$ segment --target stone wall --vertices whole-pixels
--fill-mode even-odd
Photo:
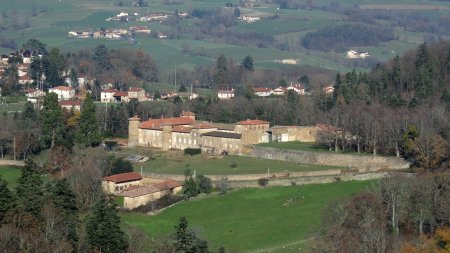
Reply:
[[[377,171],[382,170],[396,170],[409,168],[409,163],[402,158],[364,155],[336,154],[331,152],[321,153],[307,152],[305,151],[289,150],[265,147],[260,147],[254,146],[252,151],[248,156],[267,159],[276,160],[296,162],[306,164],[312,164],[334,166],[340,166],[353,169],[357,169],[360,173]]]

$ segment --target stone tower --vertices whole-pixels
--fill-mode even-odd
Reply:
[[[135,117],[129,118],[129,125],[128,142],[128,146],[131,147],[137,146],[139,143],[139,134],[140,118],[137,116],[133,116]]]
[[[163,124],[162,127],[162,141],[161,139],[162,146],[162,150],[165,151],[169,150],[171,148],[172,136],[172,125],[168,124]]]

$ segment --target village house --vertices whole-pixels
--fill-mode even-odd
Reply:
[[[128,92],[120,91],[116,91],[113,95],[113,96],[115,100],[115,101],[120,102],[129,102],[128,96]]]
[[[269,129],[269,122],[257,120],[248,120],[236,123],[231,130],[227,127],[223,128],[222,124],[218,124],[207,122],[196,121],[194,112],[183,112],[180,117],[155,119],[150,119],[141,123],[139,117],[133,117],[129,119],[129,146],[157,147],[165,150],[174,149],[197,148],[201,148],[204,152],[216,154],[241,154],[246,152],[246,146],[269,141],[269,136],[267,132]]]
[[[277,95],[285,95],[289,90],[293,90],[295,92],[299,95],[304,95],[306,94],[304,85],[302,84],[295,84],[291,82],[289,86],[283,87],[281,86],[273,90],[272,89],[272,94]]]
[[[333,85],[329,85],[325,87],[324,86],[323,91],[326,93],[324,94],[330,95],[328,94],[333,94],[335,89]]]
[[[316,142],[322,140],[324,136],[335,136],[336,132],[341,130],[337,128],[326,124],[319,124],[312,126],[275,126],[271,127],[269,131],[271,134],[271,141],[276,142],[289,142],[293,141],[308,142]]]
[[[64,109],[68,111],[74,110],[75,111],[81,111],[81,108],[82,102],[78,100],[64,100],[59,102],[59,106]]]
[[[34,98],[43,97],[47,94],[44,91],[32,88],[29,88],[25,90],[25,94],[27,98]]]
[[[117,100],[114,98],[114,94],[118,91],[114,89],[104,89],[106,90],[102,90],[100,94],[100,101],[103,102],[114,102]]]
[[[149,34],[151,33],[151,29],[150,29],[146,26],[132,26],[134,27],[130,27],[130,31],[136,34]]]
[[[185,92],[178,92],[178,94],[177,94],[180,98],[184,98],[190,100],[198,98],[199,95],[197,93]]]
[[[63,86],[59,86],[55,87],[49,88],[49,92],[52,92],[57,94],[58,96],[58,100],[69,100],[74,98],[75,96],[75,89],[69,87]]]
[[[150,185],[140,186],[133,186],[124,190],[120,195],[124,197],[124,208],[129,209],[133,209],[146,204],[153,201],[157,200],[166,195],[172,195],[176,194],[182,190],[182,183],[174,180],[169,179],[162,182]]]
[[[262,87],[258,88],[254,88],[253,91],[254,89],[254,94],[257,96],[262,97],[266,97],[272,95],[272,89],[270,88],[265,87]]]
[[[349,50],[346,54],[346,58],[351,59],[356,59],[361,58],[359,59],[364,59],[370,56],[368,52],[364,52],[360,53],[354,50]]]
[[[241,17],[242,21],[249,23],[254,23],[252,22],[260,21],[261,19],[261,17],[244,16],[243,16]]]
[[[128,172],[130,173],[125,173],[113,175],[106,177],[105,176],[102,180],[102,188],[105,193],[113,194],[116,193],[120,192],[132,186],[137,186],[141,185],[142,177],[139,173],[135,172]]]
[[[137,99],[139,101],[145,101],[145,90],[141,88],[129,88],[127,96],[128,96],[128,100],[135,99]]]
[[[225,90],[219,90],[218,93],[218,98],[221,99],[230,99],[235,97],[235,90],[233,89],[227,89]]]

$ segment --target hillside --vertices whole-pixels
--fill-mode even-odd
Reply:
[[[337,3],[323,0],[315,2],[282,0],[272,2],[261,1],[256,4],[244,1],[239,5],[214,1],[172,1],[164,0],[143,1],[143,7],[134,6],[130,0],[92,0],[66,0],[62,1],[44,0],[34,3],[24,0],[11,1],[3,0],[0,30],[0,51],[4,53],[22,45],[26,41],[31,38],[39,39],[51,47],[57,46],[63,50],[75,51],[81,49],[94,47],[102,42],[109,48],[141,48],[155,58],[159,66],[164,66],[164,72],[173,71],[174,67],[192,69],[197,65],[213,63],[220,52],[235,59],[241,59],[244,54],[252,55],[258,68],[278,69],[285,66],[278,62],[284,59],[296,59],[302,65],[345,71],[352,69],[366,69],[378,61],[384,61],[413,47],[425,40],[432,41],[438,38],[447,38],[450,32],[446,25],[450,15],[450,3],[441,1],[386,1],[385,5],[377,1],[364,1],[348,0]],[[348,41],[360,41],[361,43],[345,43],[337,48],[320,42],[331,38],[318,38],[313,48],[301,44],[302,40],[318,32],[326,32],[325,28],[331,26],[346,25],[368,25],[390,30],[394,38],[379,38],[358,33],[352,34]],[[79,38],[69,37],[69,32],[93,32],[105,29],[127,29],[133,26],[146,26],[152,31],[149,36],[139,35],[124,39],[88,38]],[[367,59],[345,59],[345,49],[352,49],[363,52],[368,51],[371,56]],[[152,22],[135,21],[137,17],[143,17],[157,13],[168,15],[166,20]],[[126,12],[132,17],[129,22],[115,21],[105,21],[121,12]],[[187,16],[175,18],[176,13],[186,13]],[[242,20],[245,17],[255,18],[255,22]],[[161,34],[167,35],[167,39],[158,39]]]

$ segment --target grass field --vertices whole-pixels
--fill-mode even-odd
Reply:
[[[288,172],[311,171],[334,169],[341,169],[341,167],[335,166],[328,166],[305,164],[292,162],[271,160],[256,158],[237,156],[210,156],[206,155],[188,156],[184,156],[183,151],[175,150],[171,150],[167,152],[163,152],[157,149],[152,149],[139,148],[135,149],[123,149],[114,155],[124,157],[134,154],[142,154],[153,158],[148,161],[135,165],[135,170],[139,172],[142,165],[143,171],[156,173],[175,174],[182,175],[187,168],[194,170],[198,173],[206,175],[227,175],[250,174],[263,174],[268,172],[268,169],[271,173],[280,172]]]
[[[6,180],[10,189],[15,188],[16,184],[17,186],[17,181],[21,174],[21,169],[17,167],[1,166],[0,167],[0,177],[5,180]]]
[[[187,201],[170,208],[155,216],[151,216],[140,214],[121,214],[125,223],[142,229],[151,237],[155,238],[173,233],[174,227],[181,216],[186,216],[191,226],[199,236],[208,240],[213,250],[222,245],[232,252],[246,252],[255,250],[255,252],[299,252],[304,245],[304,240],[308,238],[320,224],[324,208],[333,200],[353,194],[362,190],[370,185],[372,181],[358,182],[354,181],[334,184],[312,185],[289,187],[277,187],[261,189],[243,189],[234,191],[224,196],[211,196]],[[262,250],[270,248],[273,250]]]

